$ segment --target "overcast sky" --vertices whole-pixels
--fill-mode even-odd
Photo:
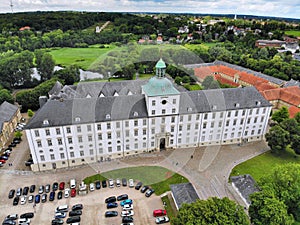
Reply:
[[[236,14],[241,14],[267,16],[287,17],[300,19],[300,0],[221,0],[10,0],[0,0],[0,12],[2,13],[11,12],[10,2],[13,1],[13,12],[32,11],[52,11],[65,10],[88,11],[120,12],[153,12],[202,13],[223,14],[221,13]]]

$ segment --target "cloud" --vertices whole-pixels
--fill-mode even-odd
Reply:
[[[185,1],[181,0],[108,0],[75,0],[71,1],[69,0],[12,0],[13,2],[15,12],[26,11],[47,11],[68,10],[89,11],[138,12],[158,12],[193,13],[232,14],[242,14],[285,17],[300,18],[300,5],[298,1],[292,0],[288,0],[284,1],[280,0],[255,0],[251,1],[247,0],[188,0]],[[0,12],[11,12],[9,0],[0,2]]]

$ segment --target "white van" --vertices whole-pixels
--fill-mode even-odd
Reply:
[[[72,188],[76,188],[76,180],[75,179],[71,179],[70,182],[70,186],[71,190]]]
[[[58,206],[56,209],[56,212],[67,212],[69,208],[68,205],[60,205],[62,206]]]

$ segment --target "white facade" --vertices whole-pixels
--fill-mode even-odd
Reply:
[[[211,111],[201,112],[202,107],[196,104],[185,108],[184,104],[186,104],[181,98],[181,94],[173,89],[167,90],[166,86],[162,86],[163,93],[157,91],[153,92],[144,85],[143,88],[144,99],[148,116],[140,117],[135,111],[132,118],[122,119],[112,119],[106,114],[107,121],[96,121],[88,123],[81,122],[79,117],[74,118],[75,123],[52,126],[51,121],[48,116],[43,117],[42,112],[35,118],[26,130],[26,133],[34,163],[31,168],[35,171],[40,171],[73,166],[117,158],[139,153],[179,148],[240,143],[261,140],[266,132],[267,125],[272,106],[265,101],[262,105],[260,101],[246,107],[242,106],[238,103],[229,109],[219,109],[213,105]],[[40,118],[44,118],[43,124],[39,126],[33,125]],[[152,86],[165,77],[150,81],[149,82]],[[246,87],[244,90],[240,89],[236,89],[236,91],[247,91]],[[255,95],[257,91],[249,88]],[[226,90],[227,93],[235,90]],[[165,79],[166,85],[170,84]],[[60,104],[59,100],[55,104]],[[235,98],[239,99],[240,95]],[[167,95],[164,93],[172,93]],[[120,98],[116,96],[113,98]]]

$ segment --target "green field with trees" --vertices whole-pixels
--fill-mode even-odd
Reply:
[[[286,33],[284,34],[296,37],[300,37],[300,30],[288,30],[284,32]]]

